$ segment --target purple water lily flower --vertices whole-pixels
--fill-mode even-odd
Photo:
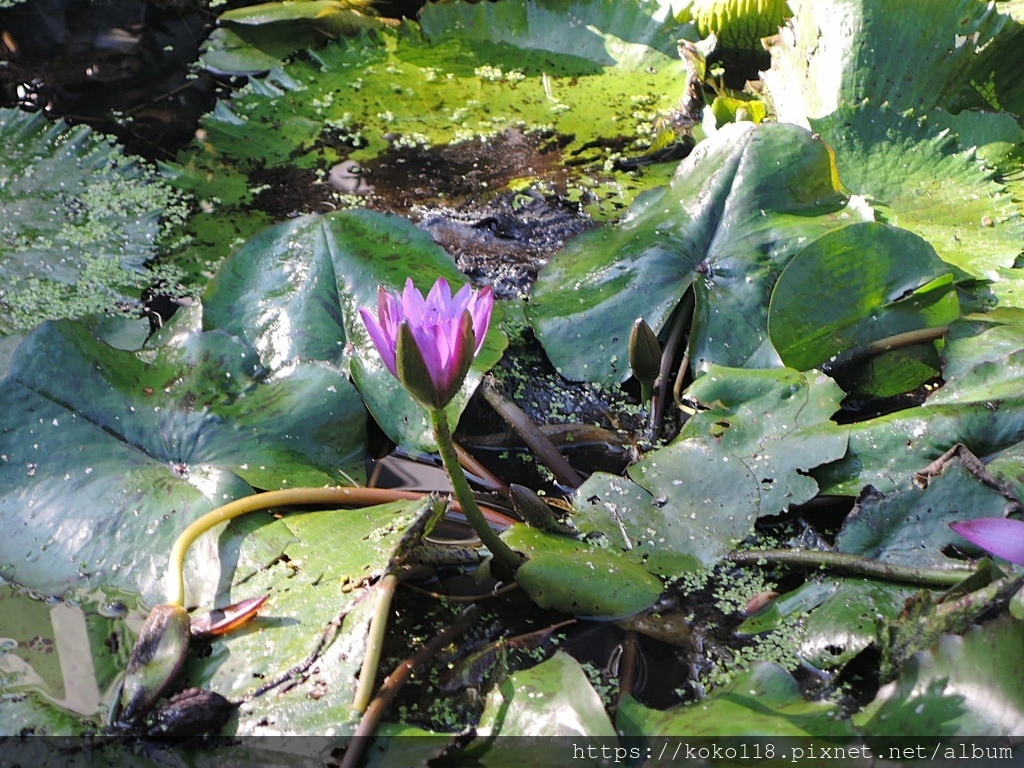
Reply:
[[[490,320],[494,302],[493,294],[489,286],[476,293],[469,285],[464,286],[453,296],[446,280],[440,277],[425,298],[408,279],[400,297],[379,287],[377,317],[365,309],[360,309],[360,314],[369,334],[387,369],[425,406],[443,409],[459,389],[473,360],[482,346]]]
[[[959,535],[983,549],[999,557],[1019,565],[1024,565],[1024,522],[1018,520],[1005,518],[978,518],[949,524],[951,528]]]

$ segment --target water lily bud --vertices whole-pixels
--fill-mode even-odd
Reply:
[[[429,408],[444,408],[458,391],[469,369],[474,357],[472,342],[472,319],[468,310],[463,312],[456,332],[451,335],[452,345],[447,368],[440,366],[433,339],[417,339],[417,335],[407,322],[402,322],[399,327],[396,348],[397,378],[415,399]]]
[[[121,721],[132,722],[145,716],[174,681],[183,666],[187,653],[190,635],[190,621],[188,613],[181,605],[163,604],[153,608],[143,625],[129,658],[121,698],[122,710]]]
[[[425,298],[408,279],[401,297],[379,288],[377,316],[364,308],[359,311],[372,341],[386,367],[420,403],[432,409],[443,408],[459,390],[475,357],[482,347],[487,331],[494,303],[493,295],[489,287],[475,293],[467,284],[453,296],[447,281],[440,277]]]
[[[628,344],[628,358],[633,374],[643,387],[652,386],[660,372],[662,351],[656,335],[647,322],[642,318],[638,318],[632,327]]]

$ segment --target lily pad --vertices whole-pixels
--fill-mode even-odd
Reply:
[[[815,470],[815,475],[826,492],[854,495],[869,483],[884,493],[895,487],[908,487],[912,475],[959,442],[968,447],[972,453],[988,461],[1005,452],[996,473],[1024,488],[1014,457],[1020,454],[1024,437],[1024,403],[1015,373],[1019,366],[1018,356],[1020,312],[1008,307],[983,316],[973,315],[951,325],[949,342],[943,351],[944,370],[949,376],[944,386],[935,391],[922,406],[906,409],[850,426],[849,453],[839,461]]]
[[[612,548],[604,549],[568,537],[550,534],[519,524],[510,527],[502,536],[510,547],[527,555],[528,559],[516,572],[516,582],[539,607],[587,617],[609,619],[628,617],[649,608],[661,595],[662,582]]]
[[[852,737],[855,733],[849,722],[841,719],[841,710],[837,704],[825,701],[808,701],[802,696],[798,682],[781,667],[761,661],[735,677],[730,683],[714,691],[698,703],[659,711],[646,707],[627,695],[620,704],[615,724],[623,736],[655,738],[668,736],[707,737],[810,736],[820,739]]]
[[[975,277],[997,280],[1000,268],[1010,268],[1020,252],[1024,226],[1020,209],[1004,177],[976,157],[977,138],[968,134],[958,142],[957,137],[933,125],[944,113],[922,120],[896,112],[892,106],[866,103],[854,108],[844,106],[825,118],[813,120],[811,125],[834,148],[841,181],[850,191],[866,197],[880,219],[926,238],[941,259]],[[1020,141],[1020,137],[1010,133],[1008,139]],[[995,122],[1001,116],[989,115]]]
[[[926,241],[906,231],[874,222],[849,226],[823,236],[803,250],[784,270],[774,288],[769,309],[769,334],[781,358],[788,366],[801,370],[817,367],[855,349],[897,334],[946,325],[959,315],[958,301],[953,288],[953,276]],[[935,375],[934,369],[908,389]]]
[[[259,616],[242,630],[213,641],[207,654],[194,654],[186,667],[184,684],[210,688],[235,700],[307,659],[323,637],[327,640],[310,673],[298,678],[298,685],[255,699],[241,710],[232,730],[239,735],[275,735],[283,733],[303,733],[340,736],[351,735],[359,716],[350,710],[356,681],[365,650],[368,625],[377,597],[365,588],[382,574],[401,543],[405,532],[425,509],[426,501],[404,501],[360,509],[343,509],[287,514],[280,521],[295,537],[287,547],[287,563],[280,563],[250,579],[238,578],[221,600],[231,601],[266,592],[271,597]],[[339,627],[331,628],[331,622],[345,616]]]
[[[831,154],[819,138],[791,124],[730,124],[701,144],[680,166],[667,189],[651,194],[634,205],[619,225],[584,234],[569,243],[541,272],[527,311],[539,339],[559,371],[569,379],[614,382],[628,378],[627,347],[630,327],[639,316],[658,332],[666,325],[686,291],[693,285],[697,299],[690,339],[690,357],[699,372],[711,364],[740,367],[774,367],[780,363],[767,334],[767,303],[778,273],[799,250],[828,231],[860,219],[859,215],[845,208]]]
[[[847,446],[847,428],[835,425],[831,420],[843,397],[842,391],[832,379],[816,371],[801,374],[789,369],[754,371],[712,367],[685,392],[688,397],[711,408],[696,413],[683,427],[679,440],[698,440],[712,452],[734,455],[755,477],[759,486],[758,517],[779,514],[792,505],[805,503],[818,494],[818,486],[808,474],[810,469],[843,456]]]
[[[1024,623],[1008,617],[984,625],[971,627],[963,636],[947,635],[932,650],[919,652],[909,660],[897,680],[882,687],[874,701],[854,716],[854,722],[866,736],[933,736],[937,734],[978,737],[1015,735],[1024,731],[1024,680],[1018,659],[1024,638]]]
[[[248,346],[222,332],[196,333],[182,314],[180,333],[162,348],[137,352],[118,350],[94,338],[87,325],[66,320],[42,325],[17,349],[9,376],[0,383],[0,398],[5,404],[0,440],[0,522],[7,534],[0,541],[4,577],[45,594],[61,594],[70,588],[101,585],[139,592],[149,600],[161,597],[164,562],[162,557],[139,557],[140,552],[166,553],[179,533],[198,516],[257,487],[334,483],[361,473],[365,414],[356,392],[344,377],[322,365],[297,362],[270,379]],[[219,569],[208,567],[189,576],[201,595],[216,587]],[[205,556],[215,564],[219,557],[215,546]]]
[[[430,450],[435,446],[426,413],[385,368],[358,314],[361,306],[376,311],[379,286],[398,291],[410,277],[425,291],[439,277],[445,277],[454,288],[466,281],[449,256],[426,235],[404,218],[360,209],[300,218],[263,230],[230,257],[210,284],[205,295],[204,326],[220,328],[244,337],[259,353],[262,364],[274,372],[301,360],[316,359],[341,372],[350,372],[373,416],[395,442],[412,450]],[[500,357],[508,341],[495,322],[459,394],[447,408],[453,425],[484,374]]]
[[[752,531],[757,517],[782,513],[792,504],[804,503],[818,494],[818,485],[806,472],[811,468],[845,455],[847,430],[829,421],[843,396],[835,382],[820,373],[802,374],[788,369],[757,371],[712,367],[687,392],[689,397],[710,407],[692,417],[673,444],[650,452],[628,470],[629,479],[594,473],[575,493],[573,524],[588,535],[599,533],[653,573],[670,577],[714,564]]]
[[[601,700],[578,661],[564,652],[556,651],[550,658],[531,668],[513,672],[488,695],[486,706],[477,729],[478,738],[567,736],[614,737],[616,733]],[[495,762],[496,752],[505,752],[499,739],[481,759],[485,765],[523,765],[522,743],[516,742],[507,757],[520,756],[513,762],[506,761]]]
[[[939,568],[960,564],[942,554],[949,546],[962,544],[962,539],[949,528],[949,523],[983,517],[1004,517],[1008,510],[1019,508],[1019,503],[1008,498],[969,470],[958,457],[954,457],[940,476],[930,481],[924,490],[915,487],[883,496],[870,487],[862,493],[854,509],[847,517],[836,539],[836,549],[841,552],[860,555],[884,562],[920,567]]]
[[[887,104],[899,113],[910,108],[919,114],[937,106],[955,112],[978,101],[969,76],[980,52],[1010,21],[994,7],[969,0],[910,0],[902,4],[897,18],[884,0],[791,0],[792,20],[770,47],[772,68],[763,75],[780,120],[798,122],[831,114],[843,104],[857,104],[866,99],[875,105]]]

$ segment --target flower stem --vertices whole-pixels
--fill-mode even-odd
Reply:
[[[826,568],[858,575],[934,587],[948,587],[957,585],[976,571],[970,568],[934,568],[902,566],[854,555],[820,550],[789,549],[785,550],[751,550],[735,552],[728,556],[728,560],[739,565],[756,565],[764,562],[793,567]]]
[[[446,414],[443,408],[429,408],[431,422],[441,458],[453,488],[454,494],[461,506],[463,513],[483,544],[497,561],[514,572],[521,563],[521,558],[498,536],[485,519],[474,497],[458,460]]]

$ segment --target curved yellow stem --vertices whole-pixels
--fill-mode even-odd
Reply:
[[[167,574],[167,603],[183,606],[185,597],[184,580],[184,561],[188,549],[197,538],[219,524],[252,512],[287,506],[336,504],[340,506],[364,507],[400,500],[411,500],[425,498],[425,493],[374,488],[346,487],[305,487],[259,493],[230,502],[204,515],[192,523],[179,535],[171,550]],[[461,506],[456,502],[452,507],[461,512]]]

